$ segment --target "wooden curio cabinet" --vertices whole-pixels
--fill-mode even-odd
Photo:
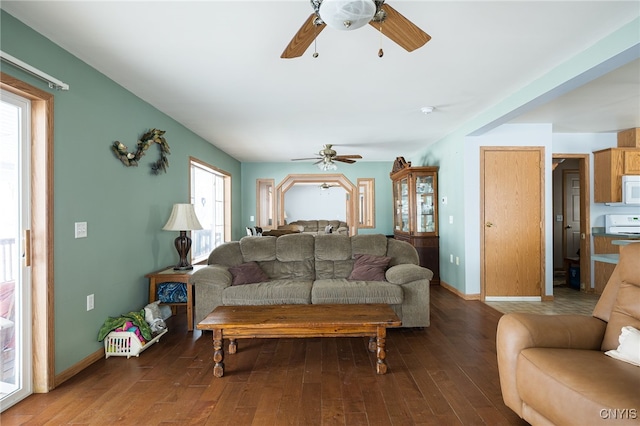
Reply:
[[[434,275],[431,283],[439,285],[439,255],[437,179],[438,167],[411,167],[410,162],[406,162],[403,157],[398,157],[394,163],[393,169],[390,175],[393,184],[394,222],[394,238],[408,242],[416,248],[420,259],[420,265],[433,271]]]

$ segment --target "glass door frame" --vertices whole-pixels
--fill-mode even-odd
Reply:
[[[12,248],[11,259],[12,280],[14,281],[13,292],[13,352],[12,359],[3,360],[0,365],[4,366],[0,372],[0,410],[7,408],[33,393],[32,366],[32,331],[30,247],[30,230],[31,216],[30,212],[31,188],[30,148],[31,132],[31,102],[27,99],[2,89],[1,96],[2,102],[13,106],[17,110],[12,125],[17,126],[12,143],[16,143],[14,158],[14,171],[11,184],[15,197],[12,208],[18,209],[9,214],[15,219],[11,233],[15,241]],[[5,379],[5,361],[12,367],[6,371],[13,371],[13,375]],[[3,356],[8,358],[9,352],[0,347]]]

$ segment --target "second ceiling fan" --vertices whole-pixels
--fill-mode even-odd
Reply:
[[[406,50],[410,52],[426,44],[431,38],[430,36],[382,0],[310,0],[313,11],[282,53],[281,58],[293,58],[301,56],[324,28],[328,25],[338,30],[351,30],[359,28],[368,23]],[[378,56],[382,56],[381,49]]]
[[[320,169],[325,171],[338,169],[336,168],[335,161],[351,164],[356,162],[356,158],[361,160],[362,156],[357,154],[351,155],[337,155],[337,152],[332,148],[333,144],[325,144],[315,157],[300,158],[292,159],[292,161],[309,160],[318,160],[313,164],[317,164]]]

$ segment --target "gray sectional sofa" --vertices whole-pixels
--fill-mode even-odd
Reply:
[[[238,241],[225,243],[213,250],[208,259],[208,266],[195,272],[190,279],[195,288],[195,308],[196,324],[204,319],[216,306],[223,305],[303,304],[341,304],[388,303],[401,319],[404,327],[424,327],[429,325],[429,281],[433,275],[430,270],[419,266],[419,260],[415,248],[408,243],[388,238],[380,234],[357,235],[353,236],[334,234],[314,235],[301,233],[279,236],[247,236]]]
[[[298,220],[288,223],[289,227],[293,225],[302,226],[301,232],[306,233],[310,233],[316,235],[325,233],[325,230],[328,225],[332,225],[332,233],[342,234],[347,235],[349,234],[349,228],[346,222],[338,220]],[[283,226],[286,227],[287,225]]]

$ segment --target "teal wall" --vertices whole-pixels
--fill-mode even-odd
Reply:
[[[240,163],[78,59],[2,11],[0,15],[2,50],[70,85],[70,91],[54,91],[54,210],[55,370],[57,375],[102,347],[96,338],[98,330],[107,317],[139,309],[147,303],[148,284],[144,274],[177,263],[177,254],[173,245],[176,233],[162,230],[174,203],[188,201],[190,155],[232,174],[232,213],[239,214],[241,210]],[[158,148],[153,146],[143,158],[139,167],[125,168],[109,149],[113,141],[119,140],[133,150],[139,137],[150,128],[163,129],[171,149],[168,172],[157,176],[150,175],[149,164],[159,158]],[[43,90],[51,91],[44,82],[3,63],[2,71]],[[88,224],[88,239],[74,239],[74,224],[85,220]],[[86,312],[86,297],[95,293],[95,310]],[[240,220],[234,220],[234,235],[239,235]]]
[[[375,162],[359,161],[353,164],[338,164],[338,170],[332,173],[341,173],[356,186],[358,178],[375,178],[375,229],[362,229],[357,232],[361,234],[372,233],[380,233],[388,235],[393,233],[393,216],[392,188],[390,175],[394,159],[388,162]],[[256,216],[256,179],[274,179],[276,186],[287,176],[291,174],[318,174],[320,177],[323,173],[311,162],[263,163],[250,163],[244,162],[242,166],[242,212],[241,219],[245,226],[252,226],[256,224],[250,222],[250,216]]]

